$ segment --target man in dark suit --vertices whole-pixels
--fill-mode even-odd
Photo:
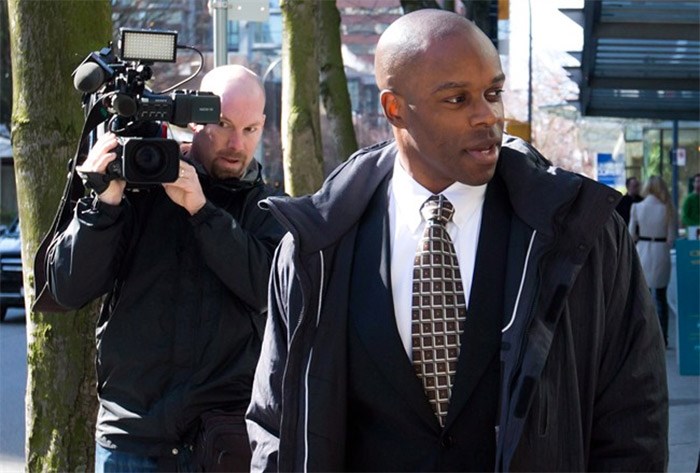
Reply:
[[[503,135],[504,113],[501,95],[505,78],[496,49],[482,32],[464,17],[441,10],[421,10],[401,17],[384,32],[376,49],[375,70],[382,106],[396,139],[361,150],[331,174],[317,194],[296,199],[270,198],[263,203],[289,230],[276,252],[271,278],[268,321],[247,418],[255,471],[501,471],[664,470],[667,456],[667,397],[663,341],[631,239],[614,208],[620,193],[588,179],[556,168],[527,143]]]
[[[644,199],[640,196],[640,183],[636,177],[633,176],[626,179],[626,194],[621,198],[616,207],[616,211],[621,215],[627,226],[629,224],[631,205]]]

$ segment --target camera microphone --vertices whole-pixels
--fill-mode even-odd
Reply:
[[[112,107],[116,113],[120,116],[128,118],[132,117],[137,114],[138,109],[138,105],[134,97],[123,93],[119,93],[113,98],[112,103]]]
[[[85,62],[76,69],[74,75],[74,87],[80,92],[88,94],[95,92],[103,85],[105,78],[105,74],[101,66],[93,62]]]

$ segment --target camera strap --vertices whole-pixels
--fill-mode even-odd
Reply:
[[[47,312],[65,312],[70,311],[59,304],[55,300],[48,289],[47,278],[47,263],[46,259],[49,247],[55,236],[67,225],[71,218],[72,210],[79,199],[84,196],[85,187],[81,179],[76,177],[76,166],[82,162],[87,153],[81,153],[86,148],[88,135],[101,123],[107,118],[108,112],[104,105],[99,100],[91,108],[86,118],[75,155],[69,163],[69,171],[61,200],[51,226],[41,242],[34,259],[34,289],[35,299],[32,305],[32,311]]]

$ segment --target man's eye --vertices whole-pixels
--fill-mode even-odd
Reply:
[[[255,133],[258,129],[257,127],[247,127],[246,129],[245,127],[245,132],[249,134]]]
[[[220,121],[219,124],[220,127],[225,128],[230,128],[231,126],[228,122],[222,121]]]
[[[492,98],[497,99],[501,97],[504,92],[504,90],[502,89],[497,89],[488,93],[487,96]]]
[[[466,100],[464,96],[460,95],[459,96],[451,97],[447,99],[446,98],[446,102],[453,104],[457,104],[462,103]]]

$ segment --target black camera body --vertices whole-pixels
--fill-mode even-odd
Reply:
[[[174,92],[170,96],[144,93],[136,110],[136,121],[159,120],[183,127],[190,123],[210,123],[219,121],[220,103],[219,97],[209,92],[179,90]]]
[[[108,165],[107,174],[112,178],[122,178],[133,188],[173,182],[178,178],[180,153],[178,142],[165,137],[167,123],[182,127],[190,123],[217,123],[220,118],[220,98],[212,93],[184,90],[171,91],[174,87],[159,93],[153,92],[145,84],[152,77],[151,64],[156,61],[175,62],[177,43],[177,32],[172,31],[120,28],[119,55],[110,46],[91,53],[73,73],[75,88],[83,93],[84,106],[92,107],[96,103],[101,104],[108,113],[107,130],[118,136],[120,144],[116,150],[118,158]],[[182,84],[196,75],[199,69],[195,74],[177,85]]]
[[[127,137],[129,138],[119,138],[120,145],[114,150],[117,154],[117,159],[108,164],[107,173],[113,178],[121,178],[130,184],[138,186],[145,186],[153,184],[173,182],[178,178],[179,168],[179,145],[175,140],[158,138]]]

